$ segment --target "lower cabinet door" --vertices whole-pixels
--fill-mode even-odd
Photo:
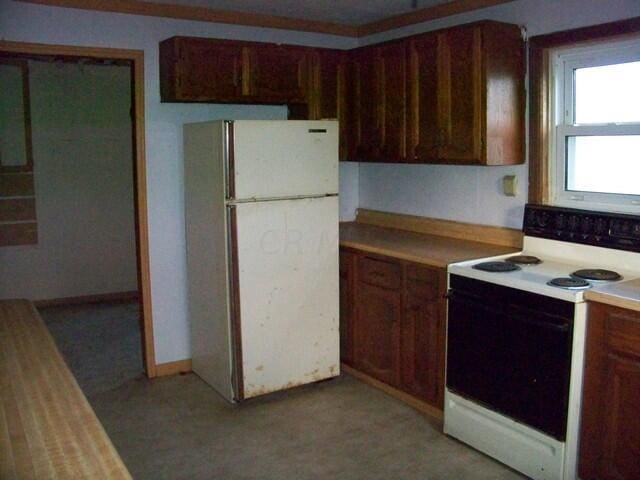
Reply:
[[[341,249],[340,254],[340,354],[341,361],[349,365],[353,365],[353,328],[355,313],[355,287],[354,282],[356,254]]]
[[[579,465],[580,477],[584,480],[635,480],[640,478],[640,313],[599,304],[590,304],[589,309],[584,388],[583,392]]]
[[[377,379],[393,386],[399,386],[400,358],[400,322],[402,313],[401,309],[402,301],[400,291],[389,290],[363,283],[358,283],[358,298],[357,315],[355,327],[355,364],[357,368]]]
[[[439,408],[443,408],[444,378],[444,327],[441,312],[441,302],[436,299],[431,301],[425,296],[409,290],[405,297],[405,305],[401,331],[401,371],[402,389],[411,394]]]

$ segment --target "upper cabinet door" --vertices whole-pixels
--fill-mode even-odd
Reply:
[[[413,161],[435,161],[439,158],[440,132],[439,106],[438,47],[439,35],[428,34],[413,38],[409,42],[409,63],[407,79],[409,94],[408,125],[408,160]]]
[[[249,76],[249,86],[250,96],[254,97],[260,102],[274,102],[282,101],[282,103],[294,102],[305,103],[308,88],[309,70],[309,53],[307,49],[280,45],[264,44],[249,48],[250,54],[249,63],[250,67]]]
[[[376,49],[378,81],[379,85],[378,110],[380,118],[380,160],[393,161],[404,161],[406,157],[406,84],[407,42],[403,41],[384,45]]]
[[[456,163],[479,163],[481,155],[481,105],[482,101],[481,82],[481,31],[477,28],[459,28],[418,37],[409,41],[409,70],[408,81],[410,93],[409,130],[410,153],[409,160],[423,162]]]
[[[438,88],[439,96],[439,118],[441,146],[440,155],[442,159],[459,163],[478,163],[481,155],[481,113],[482,95],[481,91],[482,73],[482,56],[481,49],[482,33],[480,27],[452,29],[440,34],[438,43],[440,72]]]
[[[340,136],[340,160],[347,159],[346,150],[347,126],[346,93],[346,68],[347,52],[339,50],[317,49],[312,53],[311,68],[311,87],[308,93],[308,107],[309,119],[335,119],[339,120]]]
[[[349,160],[370,161],[380,159],[381,122],[379,97],[381,97],[378,64],[374,49],[364,48],[351,53],[348,72],[349,78],[348,94],[349,110],[353,115],[349,120]]]
[[[408,160],[421,163],[438,163],[496,165],[519,164],[524,162],[524,81],[523,42],[518,26],[486,21],[409,38],[409,68],[407,78],[410,105],[408,115]]]
[[[214,98],[221,102],[232,102],[241,100],[243,95],[243,47],[236,42],[193,38],[174,38],[161,42],[160,47],[161,90],[162,101],[209,101]]]
[[[402,41],[373,47],[366,47],[352,54],[350,60],[348,98],[350,127],[348,131],[350,146],[349,151],[350,159],[366,161],[403,161],[406,156],[406,42]]]

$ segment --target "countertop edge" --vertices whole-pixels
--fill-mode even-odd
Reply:
[[[640,312],[640,301],[631,298],[627,298],[620,294],[609,293],[595,290],[586,291],[584,297],[587,302],[595,302],[629,310]]]
[[[383,255],[394,258],[431,266],[439,268],[446,268],[450,263],[435,260],[422,256],[417,256],[408,254],[404,254],[396,250],[377,247],[366,244],[356,242],[344,241],[339,242],[340,247],[352,248],[369,253]]]

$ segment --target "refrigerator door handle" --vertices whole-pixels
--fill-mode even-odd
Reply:
[[[237,240],[236,219],[236,206],[232,204],[227,205],[227,265],[228,287],[229,323],[231,335],[231,382],[234,398],[237,402],[244,400],[241,337],[239,302],[239,289]]]
[[[225,191],[225,198],[229,200],[235,196],[234,179],[234,169],[233,146],[233,121],[225,121],[224,126],[223,154],[223,159],[224,179],[225,183],[224,187]]]
[[[338,196],[338,193],[326,193],[328,194],[306,195],[298,195],[282,197],[263,197],[259,198],[255,197],[240,199],[230,199],[227,201],[227,205],[230,206],[238,205],[248,203],[252,203],[272,201],[284,201],[291,200],[308,199],[312,199],[330,197],[334,197]]]

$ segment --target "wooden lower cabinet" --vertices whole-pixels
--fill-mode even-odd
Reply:
[[[444,298],[446,274],[444,270],[351,249],[341,248],[340,320],[341,324],[341,358],[344,363],[378,380],[405,392],[439,409],[443,407],[445,335],[445,320]]]
[[[640,313],[592,302],[589,307],[585,373],[583,395],[579,460],[579,473],[582,480],[640,480]]]
[[[402,389],[411,394],[439,407],[443,406],[444,390],[445,336],[444,285],[444,272],[438,269],[408,264],[406,268],[406,286],[404,294],[404,312],[402,326],[401,355]]]
[[[398,388],[400,376],[400,344],[401,296],[400,292],[386,289],[364,283],[358,283],[356,287],[356,321],[354,333],[354,363],[356,367],[375,378]]]
[[[339,268],[340,294],[340,357],[341,361],[347,364],[353,364],[353,327],[355,315],[355,304],[354,297],[355,283],[356,254],[349,251],[341,251],[340,256]]]

